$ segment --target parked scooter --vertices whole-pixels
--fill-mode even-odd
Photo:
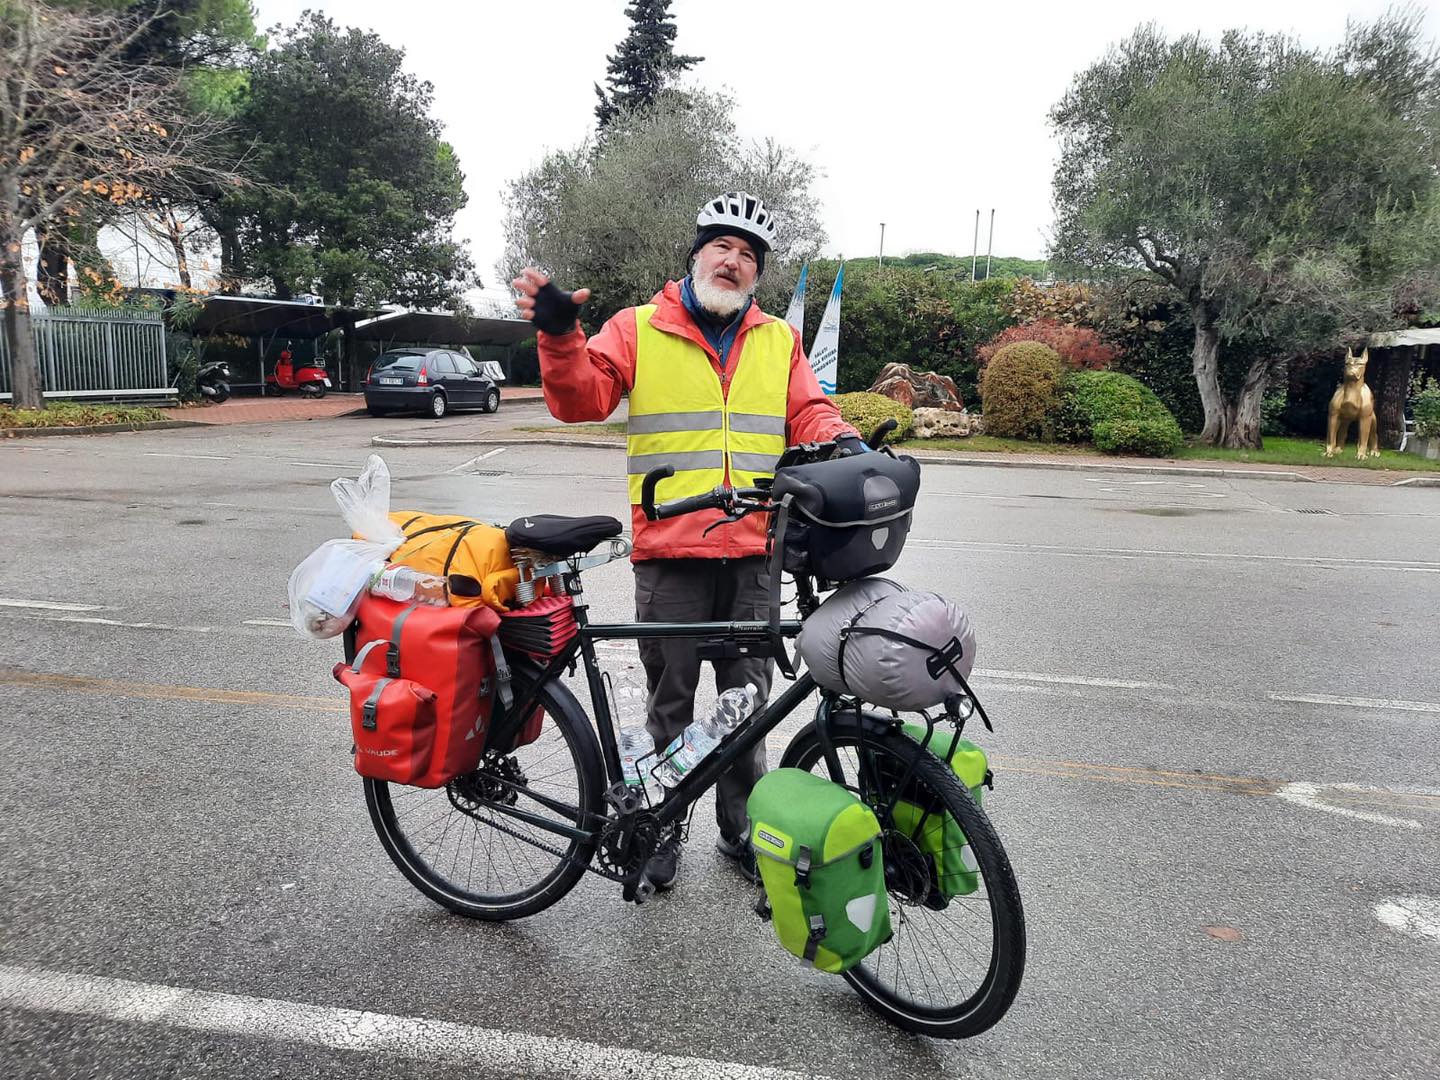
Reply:
[[[280,393],[298,389],[305,397],[322,398],[332,384],[324,368],[313,364],[296,367],[288,341],[287,346],[281,353],[274,374],[266,377],[266,384]]]
[[[233,378],[227,362],[221,360],[208,363],[202,366],[196,374],[197,388],[202,397],[217,404],[225,402],[231,395],[230,379]]]

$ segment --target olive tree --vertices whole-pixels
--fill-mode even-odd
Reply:
[[[824,240],[817,203],[811,191],[815,168],[774,141],[746,142],[736,133],[730,100],[717,94],[669,92],[648,108],[623,112],[610,121],[603,140],[553,152],[508,185],[505,200],[506,253],[499,270],[507,281],[526,265],[538,265],[568,287],[591,287],[595,297],[585,310],[586,321],[600,321],[624,307],[648,301],[666,280],[684,275],[699,205],[719,192],[742,189],[760,197],[777,214],[780,236],[760,283],[759,300],[772,308],[787,298],[800,262],[816,254]]]
[[[1364,332],[1396,325],[1434,295],[1440,245],[1440,196],[1436,196],[1440,141],[1440,58],[1420,37],[1418,16],[1404,13],[1350,26],[1343,44],[1330,51],[1307,50],[1289,37],[1231,31],[1214,43],[1194,34],[1168,41],[1154,25],[1142,27],[1079,75],[1050,115],[1063,143],[1053,185],[1057,222],[1051,257],[1091,273],[1140,267],[1173,289],[1194,323],[1193,370],[1204,412],[1203,443],[1236,447],[1259,447],[1261,404],[1272,373],[1294,352],[1326,347]]]

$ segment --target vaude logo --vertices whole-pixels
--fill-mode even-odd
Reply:
[[[892,498],[878,500],[873,502],[867,503],[865,508],[867,513],[872,513],[889,509],[898,505],[898,497],[890,497]]]
[[[757,829],[757,833],[758,837],[777,848],[783,849],[787,845],[784,840],[773,835],[762,829]]]
[[[359,752],[366,755],[378,757],[390,757],[397,756],[400,752],[398,748],[382,750],[360,747]]]

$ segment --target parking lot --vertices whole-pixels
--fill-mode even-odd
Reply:
[[[997,729],[982,736],[998,779],[986,803],[1020,878],[1032,943],[1025,983],[1010,1016],[982,1038],[947,1045],[905,1035],[874,1019],[841,980],[801,970],[750,911],[751,892],[714,851],[709,811],[699,812],[676,890],[638,909],[596,877],[540,916],[507,926],[465,922],[429,904],[395,871],[375,840],[351,765],[343,694],[329,675],[339,647],[298,637],[286,621],[285,582],[294,564],[344,527],[326,486],[363,466],[375,434],[442,431],[458,439],[545,417],[542,404],[515,400],[497,414],[432,421],[358,416],[91,437],[16,440],[0,446],[0,507],[8,549],[0,574],[5,846],[0,912],[0,1062],[5,1076],[306,1077],[877,1076],[1416,1078],[1440,1074],[1440,670],[1434,645],[1440,586],[1440,490],[1077,471],[927,466],[913,534],[894,576],[959,600],[979,627],[979,690]],[[397,507],[464,513],[503,523],[528,512],[627,515],[621,450],[557,446],[387,447]],[[631,577],[623,562],[588,574],[595,619],[628,617]]]

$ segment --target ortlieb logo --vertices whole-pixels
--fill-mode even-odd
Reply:
[[[777,848],[783,849],[786,845],[786,841],[769,833],[763,829],[757,829],[757,836],[763,840]]]
[[[867,503],[865,507],[866,514],[873,513],[889,509],[897,506],[899,501],[897,497],[893,497]]]

